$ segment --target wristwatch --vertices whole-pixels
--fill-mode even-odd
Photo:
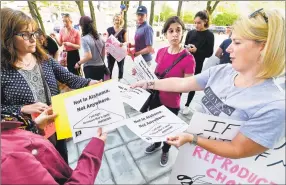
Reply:
[[[198,139],[198,135],[197,134],[193,134],[193,138],[191,142],[191,144],[197,145]]]

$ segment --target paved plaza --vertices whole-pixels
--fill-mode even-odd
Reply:
[[[169,153],[169,161],[167,166],[163,167],[160,166],[161,149],[152,154],[145,154],[145,149],[149,144],[144,141],[137,136],[125,126],[124,126],[108,133],[108,137],[106,142],[104,154],[100,170],[96,179],[95,184],[167,184],[168,182],[172,167],[174,164],[179,150],[172,146]],[[69,161],[71,168],[75,169],[79,157],[86,145],[88,144],[89,140],[81,142],[75,145],[71,139],[68,143]],[[131,70],[133,66],[132,61],[130,57],[126,57],[124,69],[124,79],[123,83],[130,84],[134,83],[135,81],[131,74]],[[141,113],[138,112],[125,103],[125,109],[127,117],[132,117]],[[191,104],[191,107],[195,107],[196,102],[200,100],[201,94],[197,92]],[[186,116],[179,114],[180,118],[189,124],[192,114],[192,113]],[[160,41],[156,43],[156,49],[165,46],[167,41]],[[185,92],[182,96],[181,105],[182,109],[187,99],[187,95]],[[113,76],[116,81],[118,72],[117,65],[115,65]],[[154,67],[155,63],[151,66]]]

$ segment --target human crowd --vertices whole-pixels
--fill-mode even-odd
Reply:
[[[107,29],[107,36],[113,35],[120,43],[120,47],[127,47],[127,55],[133,58],[141,55],[149,66],[153,60],[157,65],[154,72],[160,80],[143,80],[131,85],[131,89],[138,87],[157,93],[157,105],[151,104],[141,112],[146,112],[163,105],[176,115],[179,114],[182,93],[188,93],[188,98],[184,108],[181,113],[187,115],[190,111],[189,105],[192,101],[196,91],[203,91],[204,95],[195,111],[207,114],[236,120],[244,122],[239,131],[232,141],[227,142],[207,139],[195,134],[182,133],[174,137],[168,137],[161,148],[162,142],[153,143],[145,149],[145,153],[150,154],[162,148],[162,152],[160,160],[160,166],[167,166],[169,159],[169,150],[172,145],[178,147],[190,142],[220,156],[237,159],[253,156],[264,152],[272,148],[279,140],[285,136],[285,95],[275,82],[275,78],[285,73],[285,17],[277,10],[270,10],[260,9],[247,16],[241,15],[235,23],[227,27],[228,38],[222,42],[214,55],[220,59],[220,64],[202,71],[205,59],[211,57],[214,52],[214,34],[208,29],[210,22],[207,11],[198,11],[194,17],[195,30],[189,30],[184,41],[185,23],[178,16],[172,16],[167,19],[162,29],[162,34],[166,37],[168,44],[156,52],[156,57],[153,59],[154,50],[153,29],[147,22],[147,7],[139,6],[136,12],[137,18],[137,27],[134,39],[135,43],[129,43],[127,30],[123,28],[124,21],[121,13],[115,14],[113,20],[113,25]],[[31,17],[20,11],[2,7],[1,12],[1,165],[2,184],[93,184],[100,168],[107,134],[100,129],[85,148],[78,161],[77,167],[73,170],[69,167],[66,139],[58,140],[54,124],[54,120],[59,113],[52,112],[51,97],[61,93],[60,85],[65,85],[72,89],[77,89],[100,83],[105,80],[105,75],[112,79],[112,72],[116,62],[118,66],[118,81],[123,80],[125,58],[119,62],[105,50],[105,41],[95,28],[92,19],[87,16],[81,17],[79,21],[81,32],[73,28],[71,16],[67,14],[61,15],[64,27],[56,34],[45,35],[37,26],[36,22]],[[136,70],[132,68],[132,74],[136,76]],[[83,56],[78,51],[82,48]],[[107,57],[107,66],[104,64]],[[62,52],[58,47],[63,47]]]

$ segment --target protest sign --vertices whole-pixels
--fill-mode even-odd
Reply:
[[[230,159],[216,155],[198,146],[195,146],[188,143],[181,147],[174,166],[169,180],[169,184],[250,184],[285,184],[285,138],[282,139],[274,149],[268,151],[256,156],[240,159]],[[239,129],[243,122],[213,116],[200,113],[195,113],[192,118],[190,125],[186,132],[195,133],[205,138],[226,141],[230,141],[239,131]]]
[[[87,87],[62,94],[52,97],[52,102],[53,110],[59,115],[55,120],[58,139],[64,139],[73,136],[75,143],[95,136],[96,132],[99,127],[103,127],[103,131],[108,131],[116,128],[121,126],[125,123],[120,121],[125,119],[126,116],[123,104],[120,97],[118,86],[116,81],[111,80],[106,82]]]
[[[135,110],[140,111],[141,109],[148,99],[150,95],[151,94],[147,91],[141,88],[137,88],[133,89],[129,86],[122,83],[118,83],[118,86],[120,90],[120,94],[123,102],[129,105],[135,109]]]
[[[161,106],[157,108],[147,112],[131,118],[127,120],[125,120],[125,122],[129,129],[132,131],[142,139],[147,142],[151,143],[155,142],[166,141],[167,137],[175,135],[187,129],[188,125],[164,106]]]
[[[157,77],[147,64],[143,57],[141,56],[143,55],[138,55],[140,56],[135,57],[134,61],[136,72],[136,76],[138,80],[155,80],[159,79]]]
[[[125,47],[120,47],[120,42],[112,35],[110,35],[108,39],[107,39],[105,44],[106,48],[106,51],[112,55],[115,59],[115,60],[119,62],[122,61],[123,57],[124,59],[127,54],[126,49]]]

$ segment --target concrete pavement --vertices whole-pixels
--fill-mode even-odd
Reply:
[[[96,179],[95,184],[167,184],[168,182],[172,167],[175,162],[178,151],[175,147],[171,147],[169,154],[169,161],[167,166],[163,167],[160,166],[161,149],[152,154],[148,155],[144,153],[145,149],[149,144],[143,141],[125,126],[123,126],[109,133],[105,147],[105,150],[100,170]],[[79,156],[89,141],[87,140],[74,145],[72,140],[68,141],[69,163],[72,169],[76,167]],[[131,72],[133,65],[130,57],[126,57],[124,69],[124,79],[123,83],[130,84],[134,83],[136,80],[132,77]],[[125,104],[125,109],[127,117],[132,117],[141,113],[138,112],[128,105]],[[191,104],[191,107],[195,107],[196,102],[200,101],[201,93],[197,93]],[[179,117],[187,123],[189,123],[192,116],[192,113],[186,116],[179,114]],[[155,48],[160,48],[167,44],[166,41],[157,41]],[[187,94],[183,93],[181,103],[181,108],[183,108],[187,98]],[[113,73],[113,78],[116,79],[118,74],[118,68],[116,64]],[[153,63],[152,68],[156,65]]]

